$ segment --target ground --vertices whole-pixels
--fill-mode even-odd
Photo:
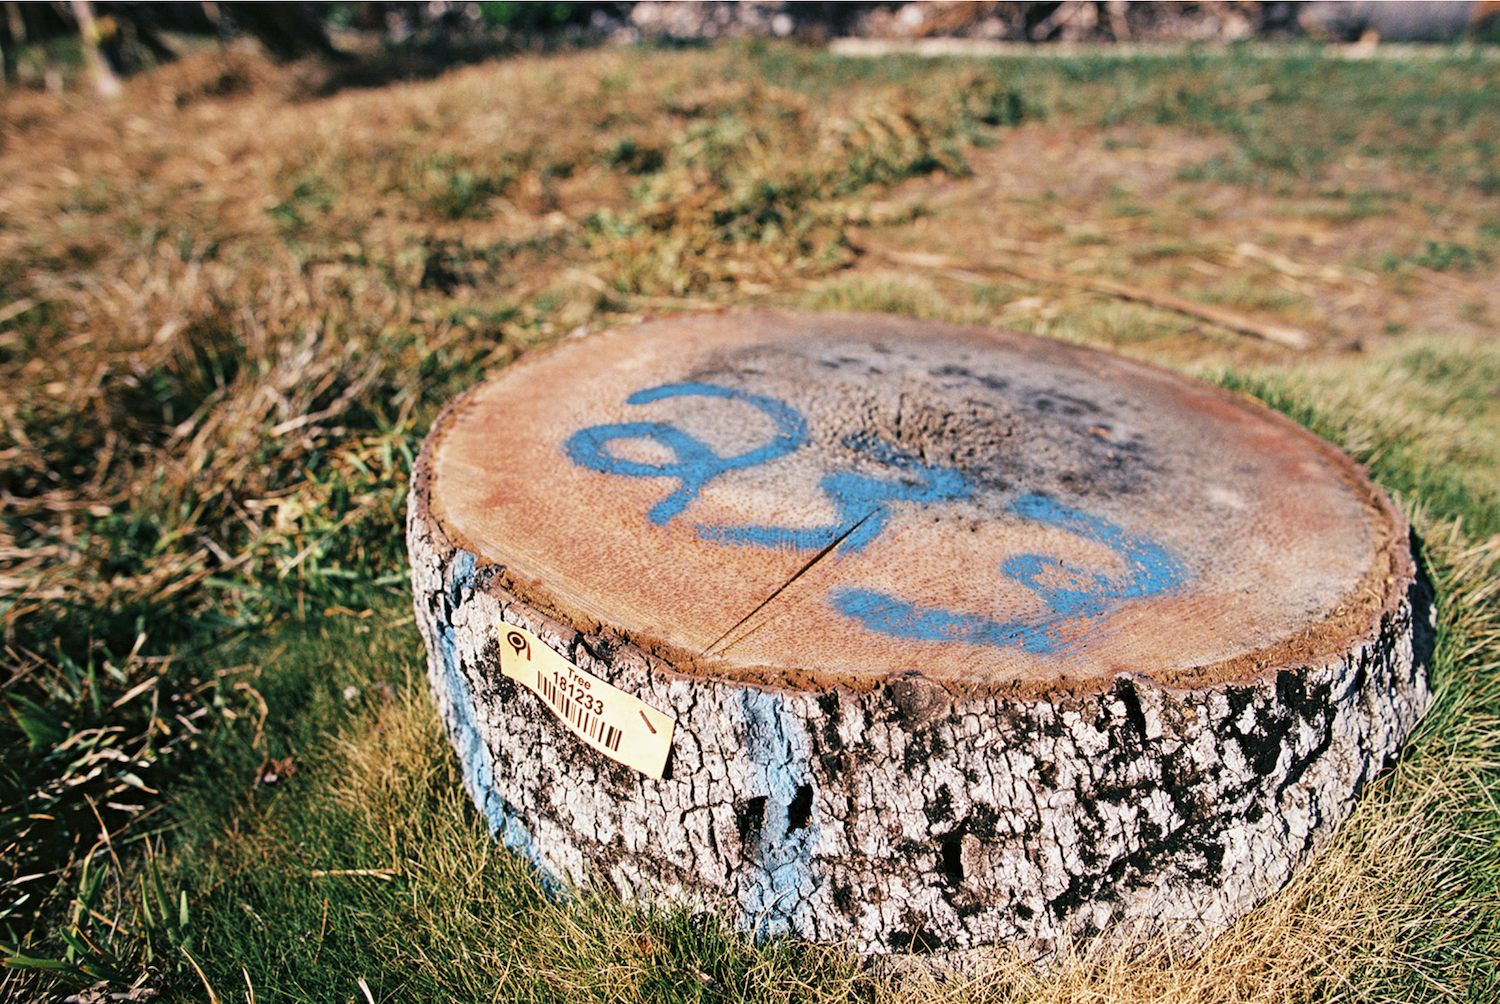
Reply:
[[[1500,69],[1492,50],[1440,49],[1364,59],[1307,47],[1019,54],[993,59],[847,58],[785,42],[511,55],[436,73],[430,59],[276,66],[252,50],[211,45],[129,80],[119,102],[9,88],[0,97],[0,610],[6,656],[0,941],[18,962],[10,984],[38,994],[51,972],[188,996],[248,985],[260,1000],[425,994],[446,999],[719,999],[1128,998],[1221,1000],[1489,995],[1500,985],[1494,828],[1500,436],[1500,119],[1493,105]],[[554,903],[493,847],[463,793],[427,700],[399,533],[410,459],[441,406],[484,374],[564,335],[666,312],[752,305],[884,311],[1002,326],[1111,348],[1252,392],[1350,450],[1412,515],[1440,593],[1439,706],[1316,866],[1202,957],[1135,962],[1106,955],[942,985],[866,973],[839,953],[750,944],[707,918]]]

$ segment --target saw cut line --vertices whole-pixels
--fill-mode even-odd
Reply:
[[[874,514],[873,510],[850,526],[832,541],[825,546],[769,596],[716,639],[703,654],[705,655],[717,651],[717,655],[728,649],[719,649],[720,644],[742,626],[770,605],[786,590],[805,574],[852,536]]]

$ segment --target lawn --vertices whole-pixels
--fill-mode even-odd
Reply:
[[[118,102],[13,89],[0,93],[0,680],[0,998],[63,996],[100,983],[133,999],[554,1001],[1493,1000],[1500,998],[1500,114],[1495,50],[1427,50],[1360,60],[1305,46],[1140,53],[1104,50],[985,59],[849,58],[789,44],[752,42],[706,48],[630,48],[508,56],[405,82],[269,62],[253,51],[215,45],[130,80]],[[427,698],[423,650],[412,619],[402,531],[407,475],[426,430],[444,403],[486,374],[560,337],[668,312],[765,305],[900,313],[1002,327],[1108,348],[1258,396],[1354,454],[1410,516],[1440,604],[1434,710],[1314,864],[1203,952],[1120,955],[1088,944],[1042,968],[1001,956],[974,973],[866,965],[836,947],[750,940],[715,915],[627,908],[596,892],[557,899],[486,833]]]

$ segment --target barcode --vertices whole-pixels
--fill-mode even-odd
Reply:
[[[598,743],[612,752],[618,752],[623,730],[608,724],[602,719],[578,705],[565,694],[560,694],[553,680],[545,676],[539,668],[537,672],[538,690],[547,702],[586,739]]]

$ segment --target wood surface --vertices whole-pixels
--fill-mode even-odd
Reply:
[[[955,950],[1002,942],[1038,952],[1104,929],[1199,939],[1220,929],[1282,883],[1315,849],[1425,709],[1428,602],[1414,570],[1404,519],[1351,460],[1277,414],[1221,390],[1109,354],[1013,334],[881,316],[765,313],[684,316],[568,341],[519,363],[457,401],[436,423],[415,471],[408,521],[415,599],[436,698],[478,804],[503,840],[557,878],[606,881],[625,895],[728,905],[753,929],[849,942],[863,951]],[[595,680],[676,720],[661,779],[620,764],[561,724],[559,710],[500,671],[503,634],[518,627]]]

